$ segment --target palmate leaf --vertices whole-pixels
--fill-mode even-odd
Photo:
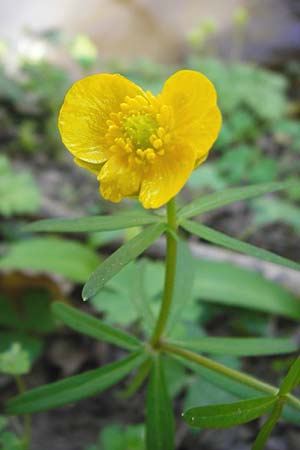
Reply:
[[[157,224],[151,225],[121,247],[104,261],[95,271],[85,285],[82,294],[83,300],[88,300],[99,292],[107,282],[109,280],[123,268],[127,264],[138,256],[165,231],[165,225],[161,223]]]
[[[83,232],[93,232],[117,230],[134,227],[148,225],[162,222],[164,218],[159,216],[143,213],[145,214],[132,215],[134,214],[120,215],[99,216],[65,219],[50,219],[42,220],[26,225],[25,229],[28,231],[39,232],[76,232],[74,233]]]
[[[233,337],[235,338],[221,337],[194,337],[194,338],[177,341],[173,340],[167,340],[170,344],[196,351],[202,353],[218,354],[223,355],[248,356],[269,355],[290,353],[296,351],[298,347],[292,340],[281,338],[241,338]]]
[[[63,321],[67,325],[71,328],[79,332],[99,340],[111,343],[128,350],[135,350],[142,345],[142,342],[133,336],[123,331],[106,324],[100,320],[92,316],[82,312],[63,303],[59,302],[55,302],[52,306],[52,311],[56,317]]]
[[[32,413],[58,407],[70,403],[74,402],[101,392],[115,384],[145,361],[147,355],[142,351],[138,351],[121,360],[105,366],[101,368],[88,371],[82,374],[73,376],[47,385],[36,388],[10,400],[7,406],[7,414],[17,414]]]
[[[147,390],[146,413],[146,437],[147,449],[156,450],[174,450],[174,443],[175,425],[172,406],[168,393],[162,361],[159,354],[155,359],[151,371],[149,384]]]
[[[264,397],[259,397],[232,403],[204,406],[192,408],[186,411],[183,415],[183,417],[186,423],[193,427],[218,428],[225,428],[249,422],[263,415],[267,412],[270,411],[277,401],[277,396],[266,396]]]
[[[248,199],[268,193],[280,190],[291,188],[291,184],[290,180],[285,182],[279,182],[261,183],[244,187],[232,188],[218,192],[196,199],[187,205],[181,208],[178,212],[178,217],[180,221],[218,208],[239,201]]]
[[[287,267],[294,270],[300,270],[300,264],[297,263],[280,256],[268,251],[238,240],[206,226],[189,220],[184,220],[181,225],[187,231],[198,236],[207,241],[238,252],[270,262]]]

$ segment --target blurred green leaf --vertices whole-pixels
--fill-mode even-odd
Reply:
[[[291,226],[295,231],[295,232],[299,233],[300,214],[300,208],[294,204],[284,200],[276,199],[256,199],[251,202],[251,208],[253,212],[253,223],[257,226],[261,227],[267,225],[278,222],[281,223],[285,223]]]
[[[202,353],[206,353],[226,355],[245,356],[271,355],[276,354],[282,354],[295,352],[299,347],[291,339],[277,338],[236,338],[225,337],[201,337],[182,340],[172,340],[168,339],[169,343],[178,347],[182,347]]]
[[[297,263],[275,254],[268,251],[244,242],[238,240],[218,231],[198,223],[192,221],[184,220],[181,224],[182,227],[189,232],[198,236],[207,241],[232,250],[260,259],[290,268],[294,270],[300,270],[300,264]]]
[[[101,392],[115,384],[123,378],[130,372],[142,364],[146,357],[144,353],[139,351],[131,354],[127,357],[119,361],[112,363],[101,368],[88,371],[82,374],[73,376],[53,383],[36,388],[10,400],[7,406],[7,410],[8,414],[16,414],[31,413],[58,407],[70,403],[74,402]]]
[[[225,375],[216,372],[212,370],[195,363],[182,358],[178,358],[174,358],[179,361],[186,367],[190,369],[197,374],[198,374],[206,381],[219,389],[223,390],[231,394],[237,398],[251,398],[255,396],[264,396],[265,394],[258,390],[254,388],[245,385],[236,380],[232,379]],[[283,415],[289,422],[294,424],[298,424],[300,420],[300,411],[294,407],[290,405],[284,405]],[[223,362],[229,367],[228,360]]]
[[[272,412],[270,414],[268,418],[261,429],[252,447],[252,450],[263,450],[268,439],[272,431],[279,419],[280,418],[283,406],[282,402],[278,401],[275,405]]]
[[[232,188],[211,194],[204,197],[197,198],[190,203],[179,210],[178,215],[180,221],[224,206],[236,202],[252,198],[257,196],[276,191],[289,188],[294,182],[274,182],[272,183],[266,183],[253,185],[242,187]]]
[[[17,242],[9,246],[7,251],[0,261],[0,269],[25,270],[45,271],[58,274],[75,282],[84,282],[99,263],[99,258],[96,253],[84,245],[78,242],[69,240],[52,237],[46,237],[42,238],[32,238]]]
[[[194,285],[194,294],[196,298],[201,298],[201,302],[209,302],[238,307],[258,311],[262,311],[273,314],[278,314],[296,320],[300,319],[300,303],[295,296],[285,290],[279,285],[269,280],[266,280],[263,276],[256,272],[237,267],[225,262],[203,261],[198,261],[196,267],[196,273]]]
[[[298,357],[294,362],[290,368],[287,374],[283,380],[280,387],[280,393],[281,395],[285,395],[292,391],[300,382],[300,357]]]
[[[24,350],[18,342],[14,342],[9,349],[4,352],[0,353],[0,372],[7,374],[14,375],[20,375],[28,373],[31,367],[30,360],[28,353]]]
[[[96,339],[111,343],[129,350],[137,349],[142,343],[135,337],[121,330],[112,327],[106,324],[92,316],[77,310],[63,303],[57,302],[52,305],[52,310],[55,316],[61,320],[67,325],[73,329]]]
[[[145,450],[144,436],[145,432],[143,423],[142,424],[126,426],[119,425],[109,425],[103,428],[100,434],[100,436],[97,444],[91,446],[86,450]]]
[[[138,256],[165,231],[165,224],[156,224],[151,226],[150,226],[136,236],[121,247],[104,261],[96,270],[89,279],[85,285],[82,294],[84,300],[88,300],[99,292],[110,279],[132,260]]]
[[[71,219],[48,219],[35,222],[24,227],[27,231],[42,232],[93,232],[117,230],[127,228],[146,225],[155,223],[162,222],[163,218],[158,216],[147,214],[132,215],[106,216],[100,216]]]
[[[146,412],[146,443],[148,449],[155,450],[174,450],[174,443],[175,425],[172,406],[168,394],[168,392],[161,356],[157,355],[155,359],[151,370],[149,383],[147,389]]]
[[[31,214],[38,211],[40,203],[40,197],[38,188],[32,176],[29,172],[15,172],[12,168],[8,159],[4,155],[0,155],[0,214],[9,217],[15,214]]]
[[[41,339],[37,337],[31,336],[22,332],[13,330],[14,331],[0,331],[0,353],[8,350],[14,342],[18,342],[24,350],[28,355],[31,365],[40,355],[43,347],[43,343]]]
[[[188,410],[182,415],[186,423],[193,427],[218,428],[225,428],[249,422],[263,415],[273,407],[277,400],[276,396],[268,396],[264,397],[261,397],[244,400],[238,402],[206,406],[195,407]]]

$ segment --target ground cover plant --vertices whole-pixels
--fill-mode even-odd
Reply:
[[[297,348],[293,341],[285,338],[247,337],[223,337],[207,336],[199,330],[194,336],[186,323],[194,316],[197,305],[195,291],[205,291],[205,300],[234,305],[235,300],[244,307],[274,312],[294,319],[299,317],[299,306],[293,297],[277,286],[254,274],[219,263],[195,262],[185,243],[186,234],[192,234],[208,242],[299,271],[299,264],[288,259],[234,238],[194,219],[208,212],[242,200],[252,199],[276,191],[294,191],[300,188],[296,180],[271,181],[226,189],[198,197],[177,207],[175,197],[187,181],[193,170],[203,163],[220,130],[221,120],[214,87],[201,72],[186,70],[176,73],[167,80],[160,96],[145,92],[121,75],[95,75],[76,82],[67,95],[59,117],[60,131],[65,145],[75,157],[75,163],[97,175],[103,197],[117,203],[124,197],[138,197],[144,208],[154,210],[70,219],[56,219],[37,222],[27,227],[27,232],[103,232],[140,227],[140,231],[97,266],[96,255],[86,254],[93,271],[82,292],[82,299],[99,307],[107,299],[112,308],[109,313],[110,322],[128,324],[138,322],[135,333],[130,333],[61,302],[54,302],[51,308],[54,316],[78,332],[112,344],[127,352],[124,357],[107,365],[25,392],[8,402],[7,413],[14,415],[24,415],[25,430],[22,445],[30,447],[29,414],[53,408],[97,394],[117,383],[133,372],[123,397],[128,399],[145,383],[146,389],[145,416],[145,440],[140,428],[127,435],[140,448],[151,450],[172,450],[176,449],[174,412],[171,400],[186,382],[186,370],[201,374],[201,382],[208,380],[229,394],[224,403],[191,405],[191,400],[202,387],[195,384],[181,419],[194,428],[224,428],[246,423],[267,414],[267,419],[251,448],[262,449],[281,415],[290,420],[298,421],[300,402],[292,393],[299,383],[299,358],[294,361],[279,388],[206,355],[256,356],[294,352]],[[161,277],[162,267],[137,258],[163,234],[166,238],[166,255],[163,288],[153,280]],[[35,238],[26,245],[52,249],[44,259],[46,264],[61,250],[58,238]],[[20,267],[20,254],[27,252],[18,244],[3,258],[2,267]],[[120,300],[126,297],[134,301],[135,311],[132,315],[120,311]],[[12,375],[23,374],[24,367],[15,373],[5,362],[13,357],[2,353],[2,371]],[[74,273],[67,268],[71,261],[64,262],[59,270]],[[13,346],[10,351],[13,355],[21,349]],[[73,249],[75,255],[81,258],[81,250]],[[106,445],[101,434],[99,445]],[[218,289],[214,279],[222,280]],[[119,298],[115,312],[112,305]],[[155,210],[165,205],[163,212]],[[117,440],[118,433],[115,429],[114,436]],[[261,299],[263,288],[265,296]]]

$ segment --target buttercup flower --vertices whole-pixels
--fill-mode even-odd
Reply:
[[[160,94],[156,96],[149,92],[145,92],[135,84],[119,74],[105,74],[93,75],[76,82],[67,93],[59,117],[59,127],[63,142],[67,148],[75,157],[75,163],[95,173],[100,183],[100,192],[105,199],[118,203],[123,197],[138,197],[144,208],[158,208],[166,203],[180,191],[193,170],[207,158],[208,153],[218,134],[221,126],[221,115],[216,103],[217,97],[213,84],[203,75],[197,71],[183,70],[175,73],[166,81]]]

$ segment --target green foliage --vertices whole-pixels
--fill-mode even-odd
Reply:
[[[0,448],[3,450],[26,450],[26,447],[23,441],[23,440],[13,433],[9,431],[7,431],[8,425],[8,420],[6,416],[1,415],[0,418]]]
[[[110,425],[103,428],[99,436],[97,443],[89,447],[85,450],[146,450],[144,440],[145,428],[143,424],[138,425],[130,425],[126,426],[116,425]]]
[[[4,155],[0,155],[0,214],[7,217],[11,217],[13,215],[28,214],[32,214],[38,211],[40,203],[40,197],[38,188],[32,176],[29,172],[24,172],[18,173],[14,171],[8,159]]]
[[[214,83],[219,94],[220,107],[225,116],[233,114],[241,108],[247,109],[253,114],[260,119],[267,122],[272,122],[282,117],[285,113],[287,109],[287,100],[286,96],[287,82],[283,76],[271,72],[267,70],[243,63],[228,64],[216,59],[191,58],[188,63],[188,68],[203,72]]]
[[[195,337],[185,340],[167,340],[173,345],[193,350],[200,353],[204,353],[225,355],[246,356],[252,356],[278,354],[291,353],[297,351],[297,345],[292,341],[288,339],[264,338],[239,338],[217,337]]]
[[[192,427],[219,428],[225,428],[245,423],[255,419],[263,415],[271,409],[276,402],[276,396],[269,396],[267,397],[260,397],[247,400],[243,400],[235,403],[230,403],[207,406],[192,408],[185,412],[183,415],[184,420]]]
[[[101,392],[115,384],[137,367],[145,360],[145,354],[139,351],[131,354],[127,357],[117,362],[107,365],[102,368],[88,371],[82,374],[73,376],[32,390],[12,399],[8,402],[7,411],[10,414],[16,414],[31,413],[58,407],[62,405],[74,402]]]
[[[99,258],[97,254],[86,246],[78,242],[70,240],[51,237],[46,237],[42,238],[31,238],[11,244],[0,262],[0,269],[19,270],[29,269],[40,272],[45,271],[57,274],[76,282],[83,282],[97,266],[99,262]]]
[[[26,231],[41,232],[98,232],[116,230],[147,225],[163,221],[159,216],[143,213],[138,216],[136,214],[101,216],[87,217],[75,219],[48,219],[35,222],[26,226]]]
[[[277,264],[285,266],[295,270],[300,270],[300,264],[294,262],[270,252],[246,243],[230,237],[220,232],[213,229],[192,221],[185,220],[182,224],[182,227],[191,233],[196,235],[203,239],[218,245],[222,247],[228,248],[232,250]]]
[[[121,247],[114,253],[104,261],[92,275],[87,282],[84,287],[82,295],[84,300],[89,299],[98,293],[110,279],[132,260],[138,256],[155,240],[162,234],[165,228],[165,224],[157,224],[149,227],[140,233]]]
[[[149,384],[147,390],[147,398],[146,409],[147,413],[146,418],[146,443],[147,449],[160,450],[174,450],[174,444],[175,424],[172,406],[169,398],[168,391],[161,359],[158,355],[154,360],[153,366],[151,370]]]
[[[266,200],[264,199],[258,199],[254,200],[251,204],[251,208],[253,213],[253,224],[259,227],[269,225],[274,223],[283,222],[289,225],[293,229],[295,233],[299,233],[300,212],[300,208],[294,204],[288,201],[276,199],[275,198]]]
[[[57,302],[53,304],[52,310],[55,316],[60,319],[66,324],[77,331],[97,339],[114,344],[129,350],[135,349],[141,345],[141,342],[133,336],[109,326],[93,317],[81,312],[62,303]]]
[[[0,354],[0,372],[11,375],[20,375],[28,373],[30,369],[31,364],[30,363],[30,359],[28,354],[21,346],[17,341],[11,347],[11,348],[4,352]]]
[[[214,193],[206,196],[197,198],[178,210],[178,214],[179,220],[186,219],[221,207],[236,202],[279,190],[286,189],[293,186],[293,182],[276,182],[272,183],[262,183],[255,185],[233,188]],[[295,183],[296,186],[299,186],[299,183]]]

